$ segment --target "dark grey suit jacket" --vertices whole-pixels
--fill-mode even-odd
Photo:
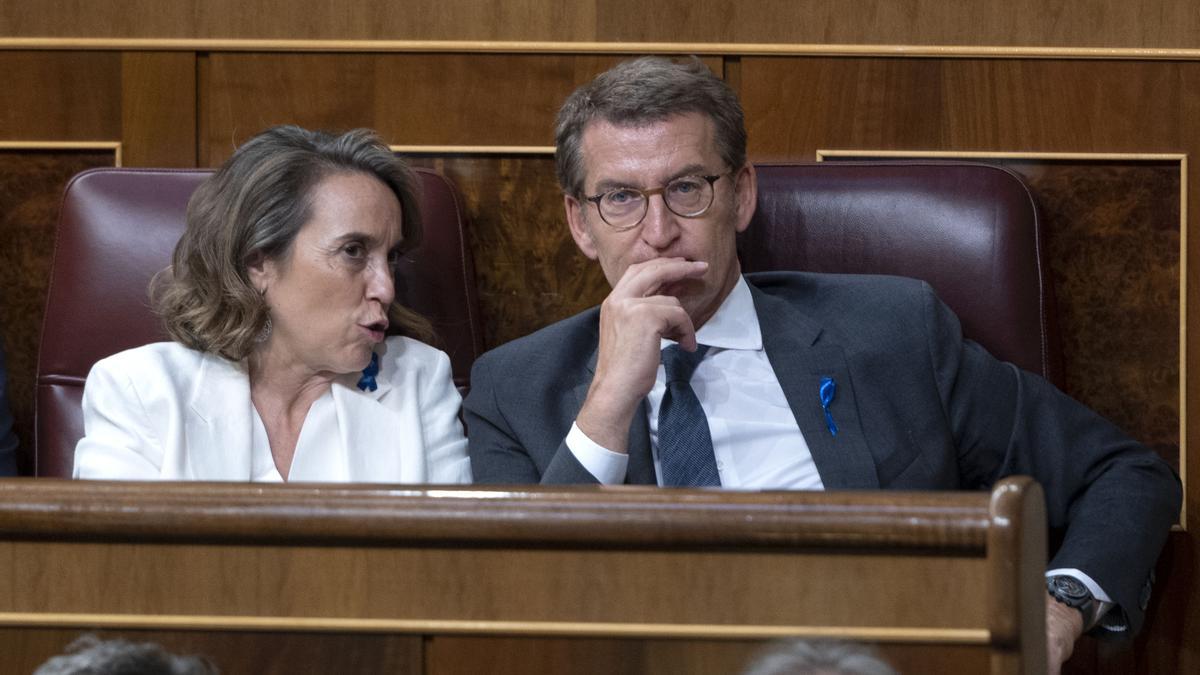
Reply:
[[[1181,504],[1179,480],[1162,460],[1086,407],[1069,398],[1040,377],[1000,361],[962,335],[958,320],[923,281],[894,277],[773,272],[747,275],[767,354],[827,489],[986,489],[1005,475],[1033,475],[1044,486],[1050,528],[1066,528],[1064,541],[1049,566],[1079,568],[1093,578],[1125,610],[1134,630],[1140,626],[1144,604],[1142,590]],[[598,309],[592,309],[486,353],[475,363],[465,413],[474,477],[480,483],[595,483],[563,442],[584,400],[593,375],[598,343]],[[655,483],[646,415],[636,415],[630,430],[628,483]],[[830,409],[840,431],[833,437],[827,428],[818,393],[822,377],[833,377],[838,390]]]

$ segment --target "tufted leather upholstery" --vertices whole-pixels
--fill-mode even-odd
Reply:
[[[169,264],[173,248],[184,227],[186,204],[192,192],[212,171],[202,170],[99,169],[78,174],[68,185],[63,198],[40,349],[36,397],[36,424],[35,475],[69,477],[72,469],[74,446],[82,434],[81,400],[83,384],[93,363],[122,350],[166,338],[149,306],[147,290],[152,275]],[[466,221],[456,189],[446,178],[430,170],[417,169],[422,189],[422,211],[425,224],[423,243],[402,262],[396,286],[400,300],[432,320],[441,342],[437,345],[450,354],[456,383],[467,387],[471,363],[482,350],[482,325],[478,310],[473,266],[465,238]]]
[[[866,162],[833,162],[756,166],[759,192],[757,211],[748,230],[738,239],[743,271],[784,270],[901,275],[926,280],[960,318],[965,334],[999,357],[1063,385],[1052,287],[1042,256],[1040,221],[1032,196],[1017,176],[1006,169],[976,163],[888,161]]]

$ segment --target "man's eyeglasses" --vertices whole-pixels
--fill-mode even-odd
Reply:
[[[688,218],[700,216],[708,210],[714,201],[715,191],[713,183],[728,173],[703,176],[685,176],[674,179],[665,186],[648,190],[641,190],[634,188],[616,188],[585,199],[595,204],[604,222],[618,231],[632,229],[640,224],[648,212],[649,198],[660,193],[668,209],[678,216]]]

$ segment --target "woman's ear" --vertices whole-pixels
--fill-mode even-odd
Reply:
[[[255,251],[248,256],[245,263],[248,278],[252,286],[261,294],[265,294],[275,268],[261,251]]]

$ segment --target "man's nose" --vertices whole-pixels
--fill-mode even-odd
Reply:
[[[667,248],[678,235],[679,230],[675,215],[667,206],[663,193],[648,197],[647,211],[642,223],[641,234],[643,240],[653,248],[661,250]]]

